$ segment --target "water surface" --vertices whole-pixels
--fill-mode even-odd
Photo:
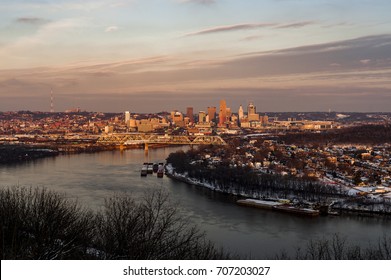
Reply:
[[[374,243],[385,233],[391,232],[391,221],[383,218],[371,218],[355,216],[323,217],[314,218],[297,216],[265,210],[237,206],[234,202],[235,198],[173,180],[165,176],[163,179],[150,175],[145,178],[140,176],[140,169],[143,162],[163,162],[170,153],[180,148],[171,148],[151,149],[147,155],[141,150],[111,151],[88,154],[64,155],[53,158],[42,159],[28,163],[9,166],[0,166],[0,187],[15,186],[44,186],[50,189],[63,193],[70,197],[75,198],[82,204],[97,210],[104,204],[104,199],[115,194],[127,193],[133,195],[136,199],[141,198],[145,190],[164,189],[169,193],[172,200],[179,203],[181,212],[189,218],[189,222],[194,223],[206,232],[208,238],[227,249],[244,257],[259,259],[271,257],[283,250],[293,252],[297,246],[304,246],[309,239],[331,237],[336,233],[347,236],[349,240],[367,246],[369,242]]]

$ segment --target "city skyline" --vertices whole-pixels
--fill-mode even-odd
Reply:
[[[22,110],[51,111],[51,88],[55,99],[54,110],[59,112],[76,106],[89,111],[121,112],[128,110],[135,112],[156,112],[193,107],[195,112],[214,106],[223,98],[234,110],[252,101],[260,112],[301,111],[355,111],[362,112],[391,111],[391,26],[388,14],[391,2],[383,0],[338,1],[334,0],[300,1],[294,0],[239,1],[227,0],[122,0],[78,1],[50,0],[16,1],[4,0],[0,5],[2,16],[0,20],[0,111]]]

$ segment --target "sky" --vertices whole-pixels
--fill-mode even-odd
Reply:
[[[35,111],[49,111],[51,91],[53,91],[55,112],[77,107],[89,111],[114,112],[153,112],[177,110],[185,111],[191,105],[196,111],[205,110],[209,106],[217,106],[223,98],[235,113],[240,105],[254,102],[259,112],[291,111],[391,112],[391,0],[146,0],[1,0],[0,7],[0,111],[30,110]]]

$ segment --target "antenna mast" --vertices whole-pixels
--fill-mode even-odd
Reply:
[[[53,91],[51,88],[51,96],[50,111],[52,113],[54,113],[54,102]]]

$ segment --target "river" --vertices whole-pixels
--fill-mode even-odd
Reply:
[[[104,203],[104,199],[115,194],[129,193],[137,198],[141,197],[146,190],[163,189],[169,193],[173,201],[179,204],[182,214],[189,218],[190,222],[195,224],[206,232],[207,237],[218,245],[245,258],[261,259],[272,257],[284,250],[291,253],[295,251],[296,246],[304,246],[310,239],[329,238],[338,233],[347,237],[348,241],[366,246],[370,243],[376,243],[386,232],[391,233],[391,220],[380,217],[362,217],[355,215],[349,215],[309,218],[265,210],[242,207],[235,204],[235,198],[173,180],[167,177],[157,178],[155,174],[144,177],[140,177],[140,169],[143,162],[163,162],[170,153],[179,149],[178,147],[168,148],[151,149],[147,155],[141,150],[111,151],[87,154],[63,155],[57,157],[42,159],[22,164],[0,166],[0,187],[27,186],[43,186],[49,189],[64,193],[69,197],[75,198],[82,204],[94,209],[99,209]]]

